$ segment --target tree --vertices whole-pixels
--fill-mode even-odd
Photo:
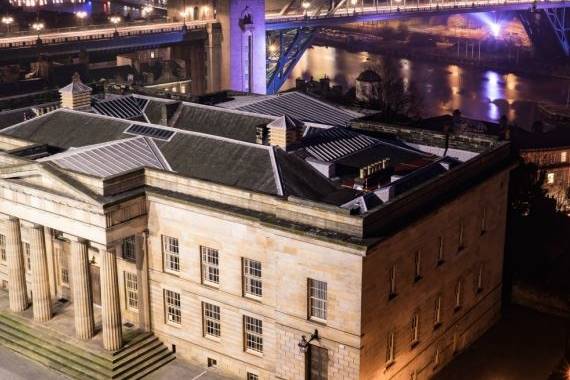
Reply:
[[[373,105],[382,111],[385,120],[389,121],[402,116],[416,118],[420,116],[422,105],[422,101],[413,82],[406,82],[400,73],[400,65],[398,61],[394,59],[385,57],[382,62],[371,67],[370,69],[378,73],[381,78],[380,91],[382,96],[378,104]]]

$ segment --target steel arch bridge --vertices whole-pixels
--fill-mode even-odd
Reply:
[[[570,23],[567,19],[566,8],[570,6],[570,1],[560,0],[537,1],[519,0],[411,0],[350,0],[350,5],[347,0],[318,7],[313,11],[301,10],[292,13],[288,12],[294,0],[279,13],[266,15],[266,29],[269,40],[278,41],[275,45],[270,45],[267,54],[267,94],[277,93],[311,42],[316,32],[321,27],[359,22],[403,19],[422,16],[499,11],[521,11],[521,13],[540,12],[545,15],[565,56],[570,56]],[[521,16],[524,25],[532,40],[532,25]]]

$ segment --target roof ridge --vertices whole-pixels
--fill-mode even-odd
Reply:
[[[166,170],[169,171],[173,172],[174,171],[170,165],[170,164],[164,156],[161,151],[158,147],[153,139],[149,137],[143,136],[141,136],[145,141],[148,145],[151,150],[156,157],[158,161],[162,163]]]
[[[196,103],[189,102],[185,101],[181,101],[183,105],[194,106],[197,108],[209,109],[212,110],[236,114],[240,114],[246,116],[262,117],[270,119],[275,119],[279,117],[263,114],[252,112],[233,109],[224,108],[219,106],[213,106]]]
[[[64,108],[57,108],[55,109],[50,111],[43,114],[30,119],[26,120],[23,121],[0,130],[0,134],[2,134],[6,131],[9,131],[21,125],[44,117],[51,114],[59,111],[63,109]]]
[[[275,147],[271,146],[269,151],[270,159],[274,175],[277,190],[277,194],[281,196],[284,196],[281,175],[276,159],[275,154]]]
[[[352,114],[355,118],[364,116],[364,114],[358,113],[358,112],[346,109],[340,106],[335,106],[322,100],[308,95],[298,91],[293,91],[280,94],[279,93],[278,97],[292,96],[290,95],[296,94],[321,104],[325,106],[333,109],[338,110]]]

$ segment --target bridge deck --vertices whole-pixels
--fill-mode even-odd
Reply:
[[[488,0],[446,1],[404,0],[390,0],[371,6],[341,7],[334,14],[330,14],[326,11],[322,11],[318,14],[310,14],[306,16],[298,14],[288,15],[270,14],[266,15],[266,31],[307,27],[317,27],[337,25],[346,23],[384,20],[426,16],[437,14],[473,13],[480,12],[498,11],[529,10],[534,6],[538,9],[561,8],[570,7],[570,1],[562,0],[551,0],[538,2],[526,0]]]

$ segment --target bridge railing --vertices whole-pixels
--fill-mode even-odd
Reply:
[[[69,31],[43,33],[38,37],[42,44],[54,44],[105,39],[120,37],[136,36],[146,34],[152,34],[182,31],[184,26],[182,22],[169,23],[143,23],[132,25],[125,25],[118,27],[116,31],[114,26],[100,25],[96,28],[88,28]],[[38,39],[37,35],[31,35],[28,34],[18,37],[11,36],[6,38],[0,38],[0,49],[5,48],[15,48],[34,47],[38,45]],[[207,26],[207,21],[193,22],[185,24],[188,30],[199,29],[203,29]],[[94,33],[84,33],[90,31]]]
[[[361,16],[368,15],[384,15],[411,14],[452,10],[457,9],[459,10],[488,7],[495,7],[499,8],[515,5],[527,5],[531,6],[535,4],[539,6],[570,4],[568,0],[542,0],[538,2],[533,0],[471,0],[440,1],[434,0],[427,3],[423,0],[403,0],[397,1],[395,0],[389,1],[378,2],[372,5],[343,7],[338,9],[334,14],[324,13],[310,15],[271,16],[266,19],[266,23],[270,24],[293,23],[299,23],[311,21],[335,19]]]

